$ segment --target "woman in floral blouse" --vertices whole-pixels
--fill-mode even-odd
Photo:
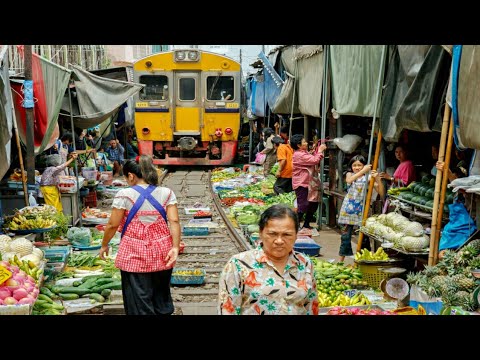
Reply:
[[[290,207],[283,205],[273,205],[262,213],[259,223],[261,244],[258,248],[243,252],[232,257],[225,266],[219,280],[219,295],[218,310],[219,314],[232,315],[318,315],[318,300],[313,267],[309,258],[293,250],[299,224],[296,214]]]

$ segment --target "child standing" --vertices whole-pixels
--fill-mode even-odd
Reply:
[[[356,155],[349,161],[349,168],[353,171],[346,174],[346,181],[349,187],[346,195],[343,201],[338,220],[338,224],[346,225],[342,227],[341,242],[339,252],[340,262],[344,262],[345,256],[352,256],[353,254],[351,243],[351,239],[354,226],[360,226],[363,214],[363,193],[369,179],[366,175],[371,169],[372,165],[366,165],[366,159],[360,155]],[[383,198],[385,191],[383,184],[377,172],[373,170],[370,175],[375,178],[374,188],[375,192],[371,199],[376,199],[378,192]]]

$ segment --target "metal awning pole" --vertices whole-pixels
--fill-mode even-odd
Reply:
[[[329,46],[326,44],[324,54],[324,63],[322,87],[322,101],[321,120],[320,139],[325,139],[326,128],[327,96],[328,77],[329,73],[328,69],[329,63]],[[324,190],[323,185],[324,175],[324,158],[321,159],[320,166],[320,193],[318,215],[317,222],[319,231],[322,227],[323,207],[323,196]],[[332,179],[328,180],[331,181]]]
[[[371,164],[371,156],[375,134],[375,127],[377,114],[377,110],[381,102],[382,88],[383,78],[386,59],[386,55],[387,45],[384,45],[382,50],[380,67],[378,77],[377,88],[371,133],[369,145],[369,150],[367,164]],[[363,216],[361,225],[363,226],[368,215],[370,206],[370,201],[373,191],[374,183],[375,179],[371,177],[367,187],[365,186],[362,193],[363,203]],[[382,141],[381,131],[379,131],[375,155],[375,159],[371,170],[376,170],[377,168],[379,155],[381,148],[381,139]],[[363,239],[363,233],[360,231],[357,244],[357,252],[361,250]]]
[[[70,85],[72,84],[71,79],[70,80],[68,85],[69,103],[70,117],[72,134],[73,133],[74,135],[73,109],[72,104],[71,89]],[[74,163],[74,167],[77,185],[77,190],[76,194],[77,198],[77,205],[80,204],[80,186],[79,182],[78,173],[77,161],[75,159]],[[77,210],[80,215],[79,217],[80,223],[80,227],[83,227],[83,224],[80,207]],[[75,153],[76,149],[75,138],[73,142],[73,149]],[[75,221],[72,221],[72,224],[75,225]]]

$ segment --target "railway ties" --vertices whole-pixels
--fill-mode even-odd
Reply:
[[[204,170],[189,170],[187,171],[177,171],[169,172],[163,179],[162,185],[166,186],[172,189],[177,197],[180,220],[182,229],[194,216],[186,214],[185,209],[199,205],[210,208],[212,215],[212,222],[217,226],[211,227],[208,235],[194,236],[182,236],[182,240],[185,244],[184,252],[177,258],[176,268],[201,269],[206,270],[205,282],[201,285],[172,285],[171,289],[175,307],[175,314],[193,315],[202,314],[217,315],[218,281],[220,274],[229,258],[233,255],[248,249],[249,245],[239,236],[226,217],[216,196],[213,192],[211,185],[209,172]]]

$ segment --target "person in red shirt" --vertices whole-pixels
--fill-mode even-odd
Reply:
[[[121,270],[122,292],[125,311],[127,315],[167,315],[173,313],[174,307],[170,291],[170,282],[172,271],[178,256],[180,247],[180,225],[176,197],[172,190],[165,187],[158,186],[158,174],[150,156],[143,155],[136,159],[130,159],[125,162],[123,169],[126,180],[131,187],[118,191],[112,203],[112,213],[105,230],[99,255],[102,260],[109,254],[108,244],[119,227],[122,227],[121,240],[115,262],[116,267]]]

